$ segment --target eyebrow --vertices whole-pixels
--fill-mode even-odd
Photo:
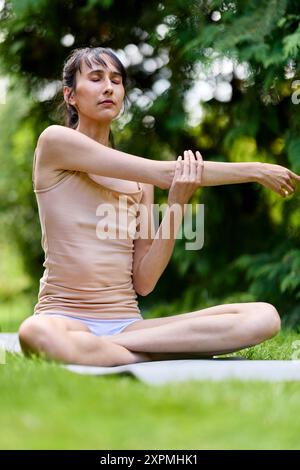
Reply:
[[[105,71],[102,69],[95,69],[91,71],[86,75],[90,75],[94,73],[102,73]],[[111,75],[117,75],[121,77],[122,77],[122,74],[119,72],[115,71],[111,71]]]

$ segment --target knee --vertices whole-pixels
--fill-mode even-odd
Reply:
[[[281,328],[281,320],[278,312],[276,308],[271,304],[263,302],[258,302],[256,311],[255,320],[255,325],[256,335],[259,342],[269,339],[273,337],[278,334]]]
[[[37,318],[33,317],[26,318],[21,325],[18,332],[19,341],[23,352],[27,355],[31,353],[38,353],[46,351],[49,338],[49,325],[48,325],[42,321],[37,321]]]

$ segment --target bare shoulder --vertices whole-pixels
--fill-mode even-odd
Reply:
[[[65,126],[54,124],[47,127],[43,130],[39,136],[38,141],[38,143],[43,141],[46,140],[52,139],[56,137],[63,132],[68,131],[69,128],[68,128]]]
[[[49,144],[51,140],[57,138],[58,134],[68,128],[58,125],[51,125],[42,131],[38,138],[37,143],[34,154],[33,171],[33,178],[35,185],[35,189],[44,189],[49,187],[55,184],[61,180],[68,171],[55,168],[52,163],[52,159],[48,157],[47,151]]]
[[[51,144],[64,135],[69,131],[74,131],[64,126],[60,125],[50,125],[44,129],[41,133],[38,138],[36,147],[39,158],[45,160],[50,153],[52,148]]]
[[[38,138],[37,143],[37,147],[42,158],[46,158],[53,152],[53,148],[57,149],[57,144],[59,147],[61,143],[75,137],[73,136],[79,134],[75,130],[65,126],[53,124],[45,128],[41,133]]]

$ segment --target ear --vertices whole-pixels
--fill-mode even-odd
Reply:
[[[70,87],[64,86],[63,92],[64,94],[64,99],[66,103],[71,105],[75,106],[76,102],[75,98],[74,97],[74,93],[72,89]]]

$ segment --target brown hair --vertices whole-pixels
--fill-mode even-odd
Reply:
[[[126,93],[127,77],[127,73],[122,63],[116,55],[110,48],[96,47],[92,47],[88,47],[73,49],[64,62],[62,77],[62,87],[67,86],[71,88],[70,93],[76,89],[76,73],[79,69],[81,73],[81,68],[82,60],[84,60],[87,66],[92,67],[92,61],[107,68],[107,64],[102,57],[103,54],[108,55],[122,76],[122,80],[125,91],[125,108],[128,100]],[[65,125],[72,128],[76,128],[78,123],[78,114],[76,108],[68,103],[63,98],[63,102],[58,107],[63,108]],[[114,148],[114,142],[112,132],[110,131],[109,140]]]

